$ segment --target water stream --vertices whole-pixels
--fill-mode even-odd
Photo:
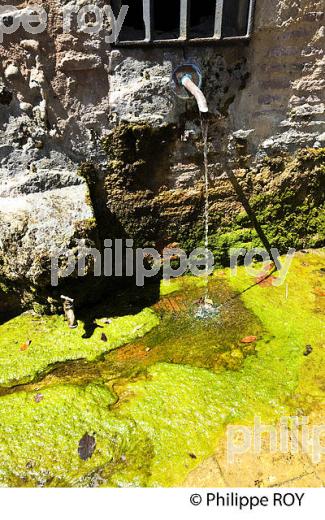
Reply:
[[[204,245],[206,262],[205,271],[205,290],[202,304],[198,310],[197,315],[198,318],[206,318],[218,314],[218,307],[214,306],[209,294],[209,267],[208,263],[209,245],[209,179],[208,156],[208,137],[209,125],[208,120],[204,118],[201,113],[201,125],[203,145],[204,171],[204,196],[205,200],[204,209]]]
[[[205,253],[208,254],[209,246],[209,184],[208,161],[208,131],[209,127],[208,122],[204,120],[201,115],[201,122],[203,142],[204,165],[204,169],[205,191],[204,189],[205,196],[204,219],[204,241]],[[208,266],[206,263],[206,287],[205,300],[208,299],[209,294],[208,283]]]

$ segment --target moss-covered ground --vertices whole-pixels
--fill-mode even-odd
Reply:
[[[107,310],[107,319],[95,320],[93,333],[89,338],[85,330],[85,326],[82,322],[77,329],[69,329],[68,325],[63,316],[41,316],[28,312],[0,326],[0,386],[10,386],[25,383],[31,381],[50,370],[56,364],[77,359],[94,360],[103,354],[135,339],[145,334],[159,323],[159,318],[151,309],[145,309],[136,315],[124,316],[112,319],[109,325],[109,310]],[[103,333],[106,337],[107,342],[101,339]],[[27,342],[31,342],[26,349]]]
[[[188,277],[162,286],[163,296],[152,309],[131,318],[121,318],[117,328],[99,321],[100,327],[85,341],[81,331],[69,331],[61,318],[40,318],[24,315],[0,327],[1,356],[6,362],[2,375],[3,385],[0,412],[1,454],[0,482],[4,485],[49,486],[180,486],[190,471],[214,452],[219,440],[229,423],[251,424],[256,414],[269,423],[276,422],[281,416],[308,414],[324,404],[324,298],[325,290],[324,255],[320,252],[296,255],[284,284],[278,287],[265,283],[256,285],[243,268],[239,268],[237,277],[231,277],[229,271],[216,271],[209,281],[211,298],[221,307],[218,315],[206,321],[195,319],[196,301],[202,294],[202,284]],[[86,432],[96,438],[96,448],[92,457],[83,462],[78,455],[78,442]],[[14,388],[8,388],[12,381],[30,381],[38,375],[39,381]],[[64,360],[71,362],[56,367],[44,377],[48,366]],[[33,340],[27,351],[20,351],[20,341]],[[65,353],[60,359],[54,359],[47,352],[58,350]],[[240,342],[246,336],[256,336],[256,341],[250,344]],[[41,346],[27,364],[27,354],[32,355],[33,344]],[[305,357],[306,344],[312,346],[312,353]],[[108,343],[101,342],[102,331],[107,335]],[[97,356],[105,352],[104,358],[96,361]],[[73,333],[77,338],[70,344]],[[33,363],[39,368],[32,372]],[[45,320],[54,320],[52,326]]]

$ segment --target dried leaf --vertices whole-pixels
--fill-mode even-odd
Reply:
[[[272,271],[274,269],[274,265],[273,263],[269,263],[267,264],[263,267],[263,271],[266,272]]]
[[[242,343],[243,343],[247,344],[255,342],[257,339],[257,337],[255,336],[248,336],[243,338],[239,341]]]
[[[34,396],[34,401],[37,403],[41,402],[43,399],[44,398],[42,394],[38,393]]]
[[[80,458],[85,461],[92,457],[96,447],[96,441],[95,437],[90,435],[86,432],[85,434],[81,439],[79,442],[78,453]]]
[[[277,279],[273,276],[263,275],[259,275],[255,280],[256,284],[258,284],[262,287],[268,287],[273,286],[273,281]]]
[[[324,290],[321,288],[318,287],[314,289],[314,293],[318,296],[320,297],[324,297],[325,295],[325,290]]]
[[[31,344],[31,340],[27,340],[26,342],[20,345],[20,351],[26,351],[30,345]]]

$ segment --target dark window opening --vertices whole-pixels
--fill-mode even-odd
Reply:
[[[136,40],[144,40],[145,36],[145,28],[143,14],[143,0],[130,0],[127,2],[125,1],[121,3],[129,6],[128,12],[120,33],[119,39],[122,41],[129,40],[131,41]],[[118,13],[118,8],[114,9],[116,16]]]
[[[122,4],[130,6],[121,31],[117,45],[132,45],[136,46],[148,44],[172,44],[180,42],[193,42],[198,41],[217,42],[228,38],[241,40],[249,38],[251,31],[254,0],[128,0],[111,0],[116,17]]]
[[[224,37],[244,36],[247,32],[247,28],[250,0],[224,0],[223,14],[222,33]]]
[[[154,39],[175,39],[179,38],[180,34],[180,0],[153,0],[153,21]]]
[[[212,37],[214,33],[216,0],[192,0],[190,4],[190,29],[189,33],[190,37],[199,38]]]

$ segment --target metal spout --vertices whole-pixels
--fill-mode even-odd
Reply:
[[[176,68],[173,72],[172,78],[173,82],[173,88],[176,95],[182,99],[189,99],[192,95],[196,99],[200,113],[208,113],[208,108],[207,101],[201,89],[202,83],[202,73],[200,69],[196,64],[190,63],[183,63]]]
[[[181,79],[181,83],[195,98],[196,99],[199,110],[202,113],[206,113],[209,111],[206,98],[201,90],[192,80],[190,76],[191,75],[185,74]]]

